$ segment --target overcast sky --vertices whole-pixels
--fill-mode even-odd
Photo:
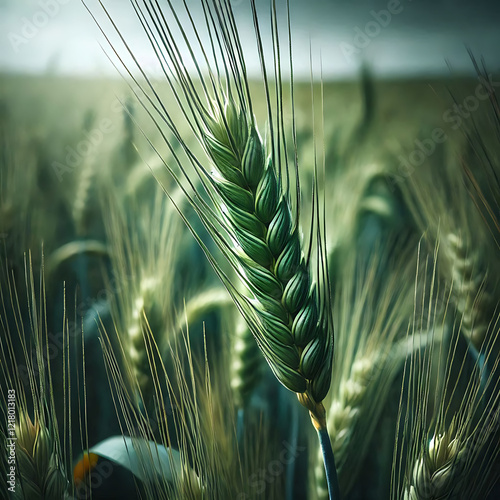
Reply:
[[[456,72],[471,71],[471,65],[466,46],[471,48],[477,56],[484,56],[492,69],[500,69],[500,6],[496,0],[373,0],[290,0],[292,21],[293,51],[296,75],[308,77],[310,69],[310,53],[313,53],[313,67],[318,71],[320,56],[324,76],[338,78],[355,75],[362,60],[368,61],[380,76],[410,76],[449,73],[448,61]],[[0,71],[46,72],[72,74],[115,75],[116,71],[104,55],[99,45],[103,38],[80,0],[0,0]],[[127,0],[103,0],[145,66],[154,68],[155,63]],[[231,0],[247,59],[250,72],[258,73],[259,69],[248,0]],[[263,24],[269,17],[269,0],[256,0]],[[96,0],[87,0],[88,5],[101,21],[105,20]],[[200,16],[199,0],[188,0],[194,16]]]

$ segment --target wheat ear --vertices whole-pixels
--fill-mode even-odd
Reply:
[[[468,256],[466,246],[462,238],[451,232],[447,237],[449,261],[453,263],[452,278],[455,306],[462,317],[461,330],[466,337],[473,344],[477,351],[481,350],[489,324],[493,307],[491,294],[484,290],[487,274],[480,266],[481,262],[477,251]]]
[[[27,312],[21,307],[16,286],[0,260],[0,328],[2,332],[0,339],[0,392],[7,400],[6,385],[11,396],[14,391],[14,399],[9,398],[9,402],[14,401],[14,411],[10,411],[9,424],[16,418],[14,428],[9,425],[8,432],[0,431],[15,451],[15,466],[10,462],[10,467],[15,469],[15,489],[9,489],[14,499],[33,500],[43,498],[65,499],[69,489],[66,470],[68,457],[62,445],[54,401],[54,388],[50,360],[48,353],[51,346],[46,326],[45,297],[45,283],[42,270],[40,281],[40,296],[36,295],[34,272],[30,253],[25,259],[25,282],[27,302]],[[16,356],[13,342],[16,336],[21,347],[22,357]],[[11,331],[9,324],[12,319],[17,332]],[[65,421],[63,430],[65,443],[67,438]],[[7,415],[2,413],[3,421],[7,423]],[[4,291],[8,291],[10,297],[4,297]],[[27,325],[26,312],[29,317],[29,328]]]
[[[157,294],[158,280],[154,278],[143,278],[140,283],[139,292],[133,301],[130,312],[130,317],[127,326],[126,336],[128,340],[128,352],[131,362],[133,368],[133,372],[139,386],[142,396],[147,401],[152,392],[152,386],[148,352],[147,345],[147,338],[154,333],[156,336],[164,329],[162,310],[156,299]]]
[[[462,127],[467,137],[470,156],[459,162],[465,178],[469,193],[476,206],[481,212],[482,217],[490,231],[491,242],[500,248],[500,218],[496,209],[500,202],[500,179],[499,175],[500,165],[498,157],[500,124],[500,105],[497,92],[488,92],[488,102],[487,119],[483,120],[483,128],[474,120],[463,121]],[[478,61],[470,50],[468,51],[478,77],[484,82],[492,83],[492,77],[487,68],[484,59]],[[497,133],[485,133],[486,129],[489,132],[493,130]]]
[[[154,340],[163,351],[166,343],[176,334],[175,326],[177,321],[176,308],[174,297],[175,266],[178,261],[181,246],[180,235],[181,222],[158,187],[145,203],[133,199],[128,201],[128,207],[135,216],[129,223],[129,215],[112,193],[103,193],[103,209],[109,214],[105,222],[107,237],[110,243],[110,252],[112,268],[106,289],[114,292],[110,297],[111,311],[122,352],[129,362],[125,366],[130,369],[128,375],[130,385],[145,405],[149,404],[154,389],[150,367],[152,351],[150,343]]]
[[[90,223],[89,209],[89,205],[91,206],[92,191],[95,181],[95,170],[96,166],[92,159],[91,159],[84,162],[84,163],[79,174],[79,178],[75,186],[74,200],[72,206],[72,215],[75,227],[76,233],[79,237],[85,237],[88,232],[88,227]]]
[[[37,416],[33,424],[28,414],[23,412],[20,416],[17,431],[16,459],[18,464],[22,493],[18,493],[18,497],[27,500],[46,498],[63,499],[67,490],[68,482],[63,472],[63,468],[57,450],[53,434]]]
[[[326,423],[321,403],[329,389],[332,358],[332,346],[331,327],[328,323],[329,312],[322,310],[325,305],[325,290],[321,290],[312,280],[309,265],[302,252],[297,221],[293,217],[287,196],[283,191],[270,157],[266,160],[264,145],[253,123],[228,99],[224,115],[206,115],[207,130],[204,138],[207,151],[218,171],[211,175],[219,197],[219,209],[226,227],[238,243],[238,247],[230,256],[231,260],[239,269],[239,276],[255,297],[245,302],[249,307],[244,314],[257,341],[272,370],[285,387],[298,394],[300,402],[310,410],[313,420],[322,428]]]
[[[273,112],[259,23],[254,0],[251,6],[268,107],[269,139],[265,144],[258,131],[253,111],[243,54],[230,3],[226,0],[202,3],[216,68],[211,67],[198,34],[192,39],[209,67],[207,77],[203,77],[199,62],[176,10],[169,0],[164,12],[155,2],[131,2],[153,47],[161,47],[155,52],[174,93],[174,100],[203,147],[215,170],[209,172],[206,160],[200,158],[188,147],[176,125],[178,121],[158,95],[120,33],[121,39],[147,82],[143,87],[127,67],[127,73],[140,88],[138,96],[162,134],[177,162],[178,170],[165,163],[215,242],[248,290],[246,295],[239,292],[237,283],[226,275],[212,253],[180,210],[182,216],[235,301],[275,376],[287,388],[296,393],[301,404],[308,409],[321,442],[328,454],[329,477],[337,489],[335,468],[326,426],[326,413],[322,402],[329,391],[333,356],[333,326],[325,238],[324,207],[320,206],[316,171],[309,250],[303,252],[299,227],[300,189],[297,157],[294,163],[293,180],[288,161],[284,127],[280,53],[275,0],[271,3],[277,102],[277,117]],[[173,15],[172,21],[182,34],[201,82],[201,98],[179,52],[178,42],[165,15],[169,9]],[[179,143],[193,169],[194,174],[174,151]],[[172,144],[163,131],[167,127],[172,133],[177,144]],[[201,189],[194,184],[196,178],[201,182]],[[338,497],[332,488],[329,494]],[[293,114],[293,84],[291,92]],[[204,198],[204,192],[208,193],[208,202]],[[189,9],[184,5],[191,20]]]
[[[413,483],[406,490],[404,494],[404,500],[419,500],[431,498],[449,498],[450,492],[457,491],[463,478],[461,474],[465,465],[463,448],[460,444],[459,439],[451,427],[446,432],[433,436],[425,447],[423,454],[414,465],[411,481]]]
[[[488,402],[493,405],[479,419],[480,424],[474,429],[469,429],[471,422],[467,419],[460,421],[463,415],[457,414],[448,428],[443,433],[435,433],[429,441],[424,444],[420,457],[415,461],[409,483],[404,492],[404,500],[425,500],[431,498],[469,498],[474,499],[484,498],[491,486],[491,480],[495,478],[495,473],[490,469],[498,456],[499,448],[494,442],[497,437],[499,423],[498,396],[493,401]],[[477,473],[482,476],[476,480]]]
[[[303,255],[297,221],[292,214],[287,193],[283,190],[273,165],[272,155],[266,158],[264,145],[251,118],[247,120],[231,99],[226,99],[223,115],[216,113],[205,117],[206,131],[203,137],[206,150],[217,170],[210,175],[218,197],[214,199],[226,231],[237,244],[236,250],[225,249],[229,260],[238,271],[243,284],[252,292],[253,297],[249,299],[232,289],[232,293],[270,367],[280,382],[290,390],[296,393],[301,404],[309,410],[313,424],[318,432],[323,453],[331,446],[326,427],[326,412],[322,402],[328,392],[330,384],[333,348],[333,331],[327,289],[317,285],[311,277],[310,264]],[[329,484],[330,496],[339,498],[332,488],[337,488],[336,472],[329,471],[334,475],[334,486]],[[333,463],[333,454],[326,462]]]

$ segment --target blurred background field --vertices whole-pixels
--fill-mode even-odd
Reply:
[[[94,79],[90,78],[4,74],[0,80],[1,117],[5,144],[2,196],[7,207],[15,200],[24,207],[23,212],[30,222],[31,245],[39,243],[42,230],[46,255],[55,250],[64,240],[64,233],[69,231],[78,196],[91,197],[86,209],[89,213],[79,215],[87,235],[102,236],[102,222],[96,202],[102,176],[108,175],[115,191],[130,195],[136,189],[146,190],[155,184],[150,168],[167,183],[171,182],[160,159],[148,144],[148,139],[168,161],[169,155],[166,145],[125,82],[118,79]],[[364,80],[361,72],[356,80],[324,82],[322,97],[320,84],[295,83],[295,98],[299,159],[302,170],[312,172],[314,147],[312,118],[314,109],[317,153],[321,156],[324,150],[327,177],[347,168],[345,155],[355,157],[356,167],[361,173],[365,167],[376,166],[386,173],[385,181],[390,191],[406,180],[408,165],[401,160],[420,148],[418,144],[431,138],[432,131],[438,127],[446,137],[442,148],[436,142],[435,147],[459,155],[464,136],[458,126],[465,122],[480,123],[489,106],[488,102],[477,99],[473,111],[459,111],[452,106],[473,94],[480,81],[476,78],[460,78],[396,80],[378,79],[374,73]],[[252,87],[255,97],[255,113],[262,127],[267,120],[263,86],[253,81]],[[167,84],[158,78],[154,81],[161,95],[172,100]],[[291,132],[292,117],[290,112],[284,116],[285,127]],[[356,133],[364,135],[354,148],[349,142]],[[9,161],[20,162],[13,172],[5,170]],[[196,139],[192,137],[190,145],[196,149]],[[7,236],[10,232],[5,226],[2,232]],[[127,116],[127,107],[133,116]]]
[[[188,163],[181,144],[162,123],[157,128],[130,88],[97,47],[97,30],[81,3],[58,2],[46,25],[14,50],[14,35],[43,8],[39,3],[0,1],[4,34],[0,68],[0,386],[2,398],[12,386],[19,392],[18,423],[28,442],[46,428],[47,468],[36,462],[43,453],[26,445],[33,478],[18,475],[18,498],[50,498],[49,486],[62,498],[210,498],[325,499],[323,470],[307,413],[272,374],[224,287],[164,192],[168,192],[215,258],[221,255],[163,164],[180,173],[175,156]],[[320,168],[320,191],[325,200],[326,246],[332,283],[336,347],[332,387],[325,402],[344,500],[445,498],[417,490],[421,485],[450,486],[449,498],[497,499],[499,470],[498,361],[499,137],[497,33],[498,10],[492,3],[406,2],[398,15],[352,60],[347,60],[341,46],[388,4],[383,2],[318,2],[292,4],[297,79],[294,86],[297,154],[300,170],[304,236],[309,231],[315,161]],[[119,445],[101,444],[109,438],[123,435],[157,443],[174,478],[156,473],[148,451],[132,471],[105,453]],[[251,96],[259,130],[266,137],[267,104],[256,58],[249,60]],[[167,83],[137,41],[141,60],[167,109],[178,108]],[[206,159],[201,146],[178,110],[171,115],[194,156]],[[254,34],[245,1],[231,1],[245,43]],[[283,126],[288,139],[294,135],[289,90],[285,80]],[[487,71],[479,76],[470,55],[485,57]],[[137,42],[130,18],[123,16],[121,27]],[[257,1],[259,16],[268,16],[268,2]],[[110,1],[112,15],[119,15],[122,3]],[[296,152],[290,138],[287,151],[291,160]],[[111,465],[112,475],[102,475],[102,465]]]

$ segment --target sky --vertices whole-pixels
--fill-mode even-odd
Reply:
[[[483,56],[491,69],[500,68],[500,3],[493,0],[290,0],[294,69],[296,78],[309,78],[312,66],[314,74],[322,73],[324,78],[347,78],[358,74],[361,63],[366,61],[380,76],[407,77],[473,72],[467,47],[478,57]],[[81,0],[0,0],[0,71],[112,76],[118,74],[101,47],[108,45]],[[127,0],[103,0],[142,64],[155,71],[155,60]],[[259,75],[259,66],[249,0],[230,0],[236,20],[250,74]],[[269,24],[269,0],[255,0],[262,24],[264,47],[271,47],[271,39],[267,29]],[[113,31],[96,0],[85,0],[91,11],[103,25],[107,34]],[[201,19],[200,0],[186,0],[194,18]],[[284,0],[277,0],[283,36],[286,35]],[[181,6],[178,11],[182,21],[188,21]],[[182,0],[173,0],[176,5],[182,5]]]

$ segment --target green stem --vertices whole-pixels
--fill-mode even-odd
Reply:
[[[328,432],[326,427],[317,429],[320,444],[323,456],[330,500],[340,500],[340,496],[337,473],[332,447]]]

